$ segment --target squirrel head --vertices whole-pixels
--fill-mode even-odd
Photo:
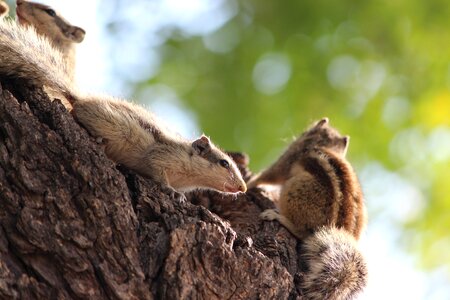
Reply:
[[[73,43],[79,43],[83,41],[86,32],[82,28],[72,25],[49,6],[23,0],[17,0],[17,5],[16,12],[19,23],[26,26],[33,26],[39,34],[45,36],[57,47],[65,47],[69,46]]]
[[[246,185],[234,161],[226,154],[212,143],[209,138],[203,135],[191,143],[192,148],[190,161],[190,165],[192,172],[197,179],[196,182],[203,182],[205,188],[212,189],[228,193],[246,192]]]
[[[334,152],[340,155],[345,156],[347,151],[350,139],[348,135],[343,137],[335,128],[331,127],[329,123],[329,119],[325,117],[318,121],[313,125],[304,133],[301,136],[298,140],[301,140],[307,148],[325,148]]]

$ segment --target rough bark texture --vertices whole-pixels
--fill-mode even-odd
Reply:
[[[301,297],[297,288],[301,276],[298,243],[289,233],[275,222],[261,222],[257,215],[264,209],[274,207],[270,197],[258,190],[236,197],[226,196],[213,192],[195,192],[188,196],[190,202],[178,203],[166,195],[152,182],[116,165],[106,157],[102,148],[73,118],[59,101],[51,102],[42,90],[25,86],[22,82],[10,82],[0,79],[0,299],[296,299]],[[245,176],[249,176],[246,157],[239,154],[233,154]]]

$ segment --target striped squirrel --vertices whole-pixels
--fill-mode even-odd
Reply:
[[[307,268],[300,284],[303,295],[306,299],[326,299],[337,300],[354,298],[363,290],[367,283],[367,267],[363,256],[356,245],[366,222],[366,212],[361,190],[354,171],[345,158],[349,140],[349,136],[341,136],[338,131],[331,127],[326,117],[315,124],[289,146],[279,159],[270,167],[254,178],[248,184],[249,188],[265,183],[282,185],[278,203],[280,214],[271,208],[263,212],[260,217],[265,220],[277,220],[294,235],[303,242],[301,254],[301,258]]]
[[[315,300],[341,300],[356,299],[363,291],[368,281],[368,268],[365,258],[358,249],[358,246],[353,236],[344,230],[333,227],[326,226],[319,229],[303,241],[300,259],[304,266],[300,283],[300,288],[302,295],[302,299]]]
[[[0,18],[3,18],[7,16],[9,12],[9,8],[8,4],[2,1],[0,1]]]
[[[76,59],[76,43],[80,43],[84,40],[85,32],[82,28],[72,25],[57,12],[49,6],[38,3],[31,2],[23,0],[16,0],[17,5],[16,10],[17,20],[21,25],[28,26],[33,26],[38,34],[46,36],[54,47],[62,53],[66,66],[67,74],[72,81],[74,80]]]
[[[328,119],[324,118],[318,122],[292,143],[277,161],[273,165],[251,180],[248,184],[249,188],[263,183],[278,184],[282,185],[278,202],[280,213],[273,210],[265,210],[260,217],[266,220],[277,220],[299,239],[303,239],[312,233],[317,228],[324,225],[333,226],[345,229],[358,240],[366,222],[366,213],[361,189],[355,173],[345,157],[349,141],[349,136],[342,137],[339,132],[330,126]]]
[[[76,89],[67,74],[64,60],[60,53],[54,49],[46,39],[36,34],[34,28],[19,26],[13,23],[0,21],[0,75],[13,78],[21,78],[32,84],[39,86],[47,86],[63,95],[73,106],[72,115],[92,136],[103,139],[107,156],[111,159],[142,175],[160,183],[164,190],[173,196],[181,199],[185,196],[179,192],[200,188],[213,189],[218,191],[233,193],[246,191],[246,185],[236,165],[231,158],[218,148],[204,135],[191,142],[169,131],[157,121],[154,115],[140,106],[108,96],[84,95]]]

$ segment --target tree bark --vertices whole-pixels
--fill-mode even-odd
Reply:
[[[58,100],[52,102],[41,89],[27,86],[23,82],[0,79],[0,299],[298,299],[302,297],[297,285],[301,277],[300,245],[297,240],[275,222],[262,222],[257,218],[261,210],[274,207],[272,196],[256,189],[244,195],[230,196],[208,191],[190,193],[186,203],[179,203],[162,192],[158,185],[116,164],[106,157],[102,148],[74,119]],[[245,177],[249,177],[246,157],[237,153],[232,153]]]

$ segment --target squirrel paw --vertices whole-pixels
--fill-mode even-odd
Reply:
[[[260,218],[264,220],[269,221],[277,220],[279,215],[279,213],[274,209],[267,209],[259,215]]]
[[[187,200],[186,196],[182,193],[175,191],[175,194],[173,194],[174,199],[179,203],[181,204],[186,202]]]
[[[254,177],[252,178],[246,183],[247,187],[247,189],[250,189],[255,188],[259,185],[258,184],[256,180],[258,178]]]
[[[175,199],[175,201],[179,203],[183,203],[186,201],[186,197],[184,194],[177,191],[171,187],[170,186],[166,186],[164,187],[163,188],[163,192],[169,196],[171,198]]]

